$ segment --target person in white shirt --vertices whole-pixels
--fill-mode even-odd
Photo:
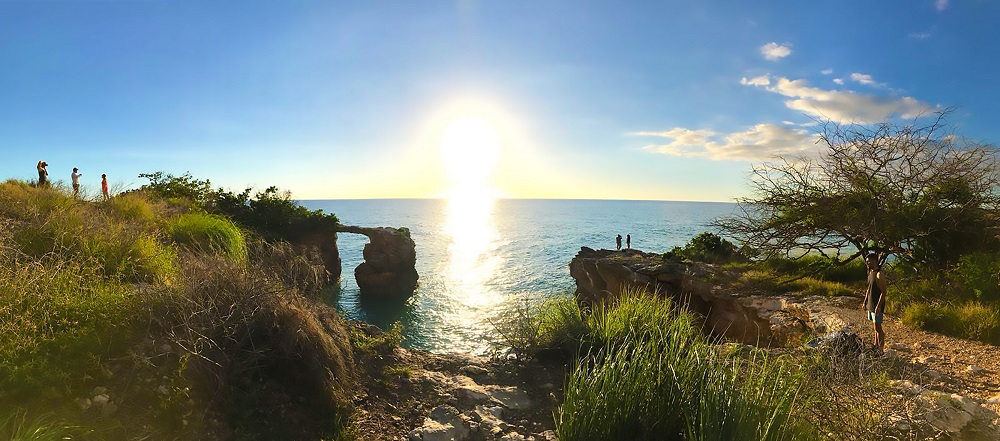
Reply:
[[[78,168],[74,167],[71,175],[73,192],[73,196],[75,199],[78,195],[79,189],[80,188],[79,179],[82,175],[81,173],[78,173]]]

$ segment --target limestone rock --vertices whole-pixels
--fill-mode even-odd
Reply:
[[[844,329],[847,321],[812,306],[818,302],[832,303],[829,299],[809,299],[790,301],[785,297],[758,296],[735,292],[723,288],[724,281],[735,277],[729,271],[709,264],[686,262],[634,249],[620,252],[583,247],[570,263],[570,273],[577,285],[576,297],[581,306],[594,305],[615,297],[625,290],[643,290],[672,298],[676,301],[685,303],[688,308],[705,316],[705,328],[713,333],[741,343],[768,346],[779,346],[798,341],[807,333],[826,333]]]
[[[416,260],[415,245],[407,228],[398,228],[381,227],[375,228],[341,227],[339,231],[360,233],[365,235],[370,239],[363,249],[364,261],[355,270],[355,276],[362,296],[380,298],[409,298],[417,287],[418,275],[415,268]]]
[[[470,432],[468,423],[457,409],[449,405],[443,405],[437,407],[431,411],[429,416],[426,418],[422,427],[412,430],[409,434],[410,441],[462,441],[468,439]]]
[[[518,388],[514,387],[488,386],[488,389],[493,400],[499,403],[504,407],[508,409],[519,410],[527,409],[531,407],[532,403],[526,392]]]
[[[930,355],[926,355],[928,356],[920,356],[913,359],[913,363],[926,364],[933,363],[939,361],[939,360],[936,356]]]
[[[973,375],[981,375],[986,372],[986,370],[977,366],[973,365],[969,365],[965,370],[966,373]]]

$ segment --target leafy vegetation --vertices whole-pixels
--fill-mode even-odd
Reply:
[[[716,234],[708,232],[703,232],[693,238],[683,247],[674,247],[669,253],[689,260],[720,264],[736,261],[744,261],[746,259],[738,250],[736,245]]]
[[[351,390],[355,381],[349,336],[335,312],[310,300],[323,285],[323,270],[285,243],[268,244],[241,229],[229,218],[200,209],[207,199],[208,182],[186,177],[174,182],[162,175],[153,178],[165,192],[131,192],[101,203],[73,199],[67,189],[56,186],[37,188],[15,180],[0,184],[0,439],[341,439],[347,432]],[[293,419],[311,424],[286,424]]]

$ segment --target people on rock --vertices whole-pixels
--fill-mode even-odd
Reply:
[[[630,249],[630,245],[631,239],[630,234],[627,234],[626,237],[626,248],[629,249]]]
[[[621,250],[622,244],[622,237],[619,233],[616,237],[616,248],[619,252]]]

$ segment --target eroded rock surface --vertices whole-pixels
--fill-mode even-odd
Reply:
[[[723,336],[733,341],[762,346],[782,346],[790,342],[800,341],[807,334],[833,332],[841,329],[847,324],[834,314],[825,311],[820,305],[841,302],[854,305],[858,299],[796,298],[756,295],[752,293],[733,291],[731,282],[736,276],[723,269],[710,264],[686,262],[633,249],[624,251],[598,250],[583,247],[570,264],[570,273],[577,283],[576,299],[583,305],[594,305],[615,297],[625,290],[643,290],[668,296],[705,316],[705,332]]]
[[[341,226],[339,231],[366,235],[369,239],[363,250],[364,261],[355,270],[355,276],[362,296],[381,298],[406,298],[412,295],[417,286],[418,274],[415,268],[416,260],[415,244],[410,235],[409,229],[384,227],[371,228],[347,226]]]

